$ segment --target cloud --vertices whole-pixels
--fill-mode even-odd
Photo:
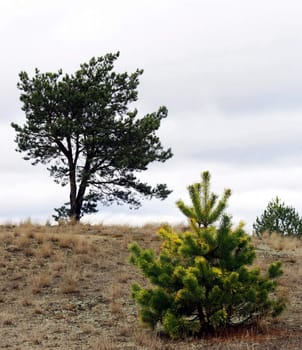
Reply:
[[[279,111],[254,113],[246,112],[239,116],[220,112],[212,108],[204,108],[193,113],[184,114],[182,113],[174,115],[170,111],[170,116],[165,123],[162,130],[166,143],[171,145],[177,157],[191,157],[205,161],[216,161],[222,163],[229,163],[240,164],[244,166],[253,166],[256,164],[271,164],[281,162],[286,158],[290,157],[292,158],[299,157],[301,150],[297,146],[300,142],[302,127],[301,121],[302,109],[296,110]]]
[[[31,176],[23,174],[17,175],[18,174],[10,175],[10,180],[5,179],[6,181],[5,186],[3,186],[3,176],[0,177],[1,184],[0,199],[0,223],[18,219],[19,220],[30,218],[44,223],[47,219],[51,219],[54,207],[59,207],[66,201],[67,193],[49,180],[40,178],[33,172]]]
[[[138,107],[141,115],[154,111],[161,105],[166,105],[170,111],[159,132],[164,146],[171,147],[175,156],[164,164],[154,164],[140,177],[151,183],[167,182],[174,193],[165,201],[145,202],[141,210],[133,212],[126,207],[101,208],[100,217],[105,220],[127,220],[140,221],[164,217],[177,220],[180,216],[174,202],[180,198],[188,200],[185,186],[199,180],[200,172],[207,169],[212,172],[213,190],[219,193],[227,186],[234,192],[228,209],[236,221],[244,219],[251,228],[251,223],[271,198],[276,195],[301,211],[301,180],[302,84],[301,78],[302,41],[301,2],[297,0],[287,2],[276,0],[246,2],[237,0],[230,2],[224,0],[186,1],[114,0],[109,2],[69,0],[64,1],[12,0],[0,3],[0,27],[2,42],[0,96],[0,156],[2,162],[0,176],[0,220],[31,216],[50,217],[53,207],[61,205],[68,197],[65,190],[53,183],[44,167],[33,167],[15,152],[14,133],[9,122],[23,123],[25,117],[19,101],[19,92],[16,87],[19,71],[25,70],[32,74],[36,66],[43,71],[56,71],[61,68],[70,74],[91,57],[121,50],[121,55],[116,65],[116,70],[132,72],[137,68],[144,68],[139,93]]]

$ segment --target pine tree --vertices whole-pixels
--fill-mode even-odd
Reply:
[[[275,232],[283,236],[293,236],[301,238],[302,236],[302,219],[294,208],[290,206],[286,206],[284,202],[281,202],[280,197],[276,197],[268,203],[267,207],[264,211],[260,218],[258,216],[253,226],[254,232],[257,236],[261,236],[265,232],[271,233]]]
[[[193,206],[191,207],[185,205],[183,201],[179,200],[176,204],[183,214],[188,217],[189,220],[193,229],[197,230],[201,227],[207,228],[211,224],[218,220],[222,213],[226,207],[227,201],[231,194],[231,189],[226,189],[221,200],[217,203],[218,196],[214,193],[210,193],[210,173],[206,171],[202,173],[202,181],[198,183],[188,186],[188,190]]]
[[[26,120],[24,125],[11,124],[16,132],[17,151],[25,155],[24,160],[30,160],[34,166],[40,163],[45,165],[56,183],[69,187],[69,201],[55,210],[54,219],[58,221],[68,219],[77,222],[83,215],[97,212],[99,204],[107,205],[116,204],[128,204],[132,208],[139,208],[143,198],[154,198],[165,199],[171,192],[163,182],[153,186],[139,180],[138,174],[148,169],[149,164],[156,162],[164,162],[172,157],[171,148],[164,149],[157,133],[162,121],[168,114],[167,108],[162,106],[156,111],[140,117],[137,109],[133,109],[133,104],[138,98],[139,78],[144,71],[138,70],[130,74],[114,72],[114,65],[119,56],[118,52],[91,59],[86,63],[81,64],[79,69],[73,74],[63,74],[63,70],[53,73],[49,72],[41,73],[37,68],[32,78],[24,71],[19,74],[20,80],[17,86],[21,92],[22,109],[25,113]]]
[[[210,192],[210,173],[205,171],[202,175],[202,181],[188,187],[192,206],[187,206],[181,201],[177,202],[179,209],[188,217],[191,229],[183,233],[177,233],[169,226],[162,227],[158,232],[162,240],[161,250],[157,256],[152,249],[142,249],[136,242],[130,246],[131,252],[130,261],[139,268],[151,283],[151,288],[144,288],[137,283],[132,286],[132,295],[140,309],[140,317],[143,322],[152,328],[161,325],[167,334],[173,337],[177,337],[188,334],[200,334],[230,326],[249,323],[267,315],[277,316],[284,308],[284,301],[271,296],[277,286],[275,278],[282,274],[281,263],[277,261],[271,265],[265,275],[260,273],[260,269],[250,266],[255,258],[255,250],[250,242],[250,238],[245,232],[242,224],[233,229],[230,217],[224,214],[228,199],[231,194],[229,189],[225,190],[221,200],[217,195]],[[220,219],[219,225],[214,224]]]

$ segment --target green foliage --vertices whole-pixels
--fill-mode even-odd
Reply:
[[[243,223],[233,229],[230,218],[223,213],[230,193],[227,189],[219,202],[216,195],[210,193],[210,174],[206,171],[202,176],[202,182],[189,187],[189,191],[192,201],[192,207],[185,205],[182,201],[178,202],[179,209],[189,218],[192,229],[182,233],[177,233],[168,225],[161,228],[158,233],[162,241],[161,248],[158,256],[152,249],[143,249],[136,243],[131,244],[130,249],[131,253],[130,262],[138,267],[151,283],[151,287],[144,288],[137,284],[132,286],[132,295],[139,307],[141,321],[153,328],[161,325],[167,334],[174,338],[190,334],[200,334],[238,324],[244,324],[268,315],[276,316],[284,310],[284,301],[273,296],[276,288],[275,278],[282,274],[281,263],[273,263],[266,274],[261,274],[259,268],[251,267],[255,257],[255,250],[250,242],[250,238],[243,229]],[[220,218],[218,225],[212,224]]]
[[[153,187],[137,179],[137,173],[147,170],[148,165],[155,161],[164,162],[172,156],[171,150],[163,148],[156,133],[160,126],[162,119],[167,118],[167,107],[160,107],[157,111],[138,118],[138,110],[129,110],[129,105],[137,101],[139,78],[143,71],[138,69],[133,74],[113,72],[114,62],[119,57],[119,53],[97,58],[92,58],[88,63],[84,63],[73,75],[65,74],[60,70],[56,73],[41,73],[37,68],[32,78],[25,72],[20,73],[18,87],[21,91],[22,109],[27,117],[24,126],[12,123],[17,135],[15,140],[18,146],[17,151],[26,153],[24,159],[31,160],[33,165],[40,163],[46,164],[51,175],[56,182],[64,186],[69,184],[70,190],[69,202],[56,210],[56,219],[71,217],[77,221],[85,213],[96,212],[98,203],[106,205],[113,203],[121,204],[126,203],[135,208],[139,206],[143,197],[149,198],[156,197],[162,199],[166,198],[170,192],[164,183]]]
[[[257,236],[261,236],[265,232],[273,233],[274,232],[278,233],[283,236],[289,236],[302,237],[302,219],[293,207],[287,206],[277,197],[270,201],[267,206],[260,218],[256,217],[256,221],[253,225],[254,232]]]
[[[218,219],[225,208],[227,203],[227,201],[231,194],[231,189],[226,189],[221,199],[217,203],[218,197],[216,194],[209,192],[210,186],[210,173],[206,171],[202,173],[202,181],[189,186],[188,190],[193,206],[187,206],[181,199],[176,203],[178,207],[184,215],[188,217],[194,229],[198,230],[202,226],[206,227],[214,222]]]

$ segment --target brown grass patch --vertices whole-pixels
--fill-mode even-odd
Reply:
[[[0,324],[3,330],[1,337],[1,344],[8,348],[27,350],[35,348],[90,349],[123,349],[136,350],[173,349],[184,350],[204,348],[208,350],[225,349],[298,349],[302,339],[301,317],[302,309],[302,268],[300,263],[302,256],[302,245],[300,241],[293,241],[287,237],[276,245],[276,237],[252,238],[257,248],[257,264],[265,270],[271,261],[282,260],[284,273],[280,281],[278,292],[288,297],[288,308],[278,321],[267,320],[267,329],[259,328],[226,333],[204,339],[189,338],[173,341],[142,327],[138,328],[137,308],[130,295],[130,286],[135,281],[142,284],[146,282],[137,269],[128,263],[129,251],[127,245],[135,240],[145,247],[151,247],[157,251],[161,242],[156,234],[159,224],[150,224],[143,227],[91,225],[84,224],[51,226],[36,225],[28,221],[18,225],[0,225],[0,301],[1,305]],[[185,229],[180,225],[176,230],[181,232]]]
[[[110,339],[106,337],[100,337],[101,339],[96,341],[94,345],[93,346],[93,350],[116,350],[118,349],[117,346],[115,346],[114,342]]]
[[[32,299],[28,296],[27,297],[23,297],[20,301],[20,305],[22,306],[29,307],[27,306],[32,306],[33,304],[33,303]]]
[[[41,315],[43,312],[41,305],[35,305],[33,309],[33,314],[36,315]]]
[[[300,248],[302,248],[302,239],[299,239],[295,237],[289,236],[283,236],[277,233],[272,233],[266,232],[260,237],[253,236],[252,241],[256,247],[262,244],[266,244],[267,245],[271,248],[278,251],[282,251],[285,250],[290,251],[294,251]]]
[[[15,316],[7,312],[2,312],[0,315],[1,322],[3,326],[12,326],[14,325],[15,317]]]
[[[114,300],[115,300],[122,297],[123,295],[123,290],[120,284],[118,283],[114,283],[111,287],[110,291],[111,299]]]
[[[50,242],[43,242],[42,244],[37,250],[36,254],[37,258],[50,258],[54,251],[53,246]]]
[[[60,284],[60,289],[63,294],[67,294],[74,293],[78,292],[78,276],[77,272],[73,271],[69,271],[71,272],[67,272],[62,276],[62,280]]]
[[[87,254],[89,251],[90,250],[89,243],[83,239],[79,239],[74,242],[74,252],[78,254]]]
[[[175,347],[171,344],[171,348],[167,347],[164,347],[164,345],[161,339],[154,334],[151,333],[142,328],[138,328],[135,333],[135,337],[137,344],[143,347],[144,348],[152,350],[167,349],[171,349],[171,350]]]
[[[22,250],[26,248],[28,248],[28,247],[30,243],[30,241],[28,237],[26,236],[28,235],[23,234],[21,235],[16,237],[14,241],[14,243],[18,249]]]
[[[70,234],[65,234],[61,236],[59,236],[58,241],[58,246],[61,248],[68,248],[72,249],[77,238]]]
[[[43,272],[32,278],[32,291],[34,294],[41,293],[43,289],[43,288],[48,287],[51,285],[51,278],[49,272]]]
[[[43,233],[39,232],[37,233],[33,233],[33,239],[34,239],[36,243],[41,244],[46,240],[46,235]]]
[[[119,301],[115,300],[111,303],[111,305],[110,309],[113,315],[117,316],[122,315],[122,306]]]

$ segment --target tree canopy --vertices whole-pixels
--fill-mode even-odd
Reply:
[[[139,80],[142,70],[137,70],[132,74],[114,72],[114,63],[120,53],[110,54],[101,57],[93,58],[87,63],[81,64],[79,69],[73,74],[63,74],[62,69],[55,73],[42,73],[36,68],[33,78],[23,71],[19,74],[18,88],[21,92],[22,109],[25,113],[26,121],[23,126],[11,123],[16,132],[17,151],[25,153],[24,159],[31,160],[33,165],[40,163],[47,165],[51,176],[62,186],[69,185],[70,189],[69,201],[56,210],[55,218],[69,217],[79,221],[83,214],[96,212],[98,204],[108,205],[114,203],[121,204],[125,203],[135,208],[141,205],[142,198],[166,198],[171,192],[164,183],[152,186],[139,180],[138,173],[147,170],[149,164],[156,161],[163,162],[172,157],[171,148],[164,149],[156,132],[169,111],[163,106],[156,111],[139,118],[137,109],[129,109],[130,105],[137,100]]]

